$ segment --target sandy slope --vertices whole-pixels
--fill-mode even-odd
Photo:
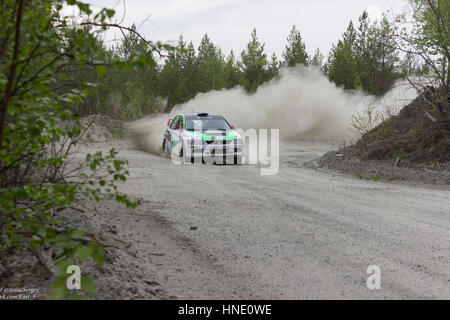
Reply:
[[[114,210],[116,214],[100,213],[107,223],[115,225],[119,236],[133,243],[139,263],[139,271],[128,270],[129,273],[154,274],[167,293],[167,297],[217,299],[238,298],[311,299],[318,298],[371,299],[394,298],[450,298],[450,190],[444,187],[409,186],[405,184],[373,182],[306,168],[301,164],[330,150],[331,142],[292,141],[282,145],[279,174],[272,176],[260,176],[257,166],[175,166],[169,159],[138,151],[125,141],[86,145],[81,151],[106,150],[111,147],[122,148],[121,155],[129,160],[131,177],[122,190],[140,200],[142,206],[134,213],[120,214],[120,207]],[[381,269],[381,290],[368,290],[366,286],[368,265],[378,265]]]

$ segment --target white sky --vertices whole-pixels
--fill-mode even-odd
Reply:
[[[136,0],[125,0],[126,12],[123,24],[130,25],[134,22],[138,26],[150,16],[149,20],[141,25],[139,31],[149,40],[166,42],[171,41],[176,42],[182,32],[185,41],[193,41],[194,45],[198,46],[203,35],[207,33],[213,42],[220,47],[226,56],[232,48],[238,56],[249,41],[252,28],[256,27],[258,37],[260,41],[265,43],[265,51],[269,57],[274,51],[279,58],[286,44],[286,38],[294,23],[299,29],[306,44],[307,51],[311,54],[318,47],[326,57],[332,44],[338,41],[351,19],[356,24],[359,17],[364,9],[368,10],[370,16],[375,18],[380,17],[381,12],[400,13],[407,0],[268,0]],[[106,7],[116,9],[115,19],[121,20],[123,13],[123,0],[85,0],[91,4],[94,10],[98,7]],[[114,34],[109,33],[106,40],[114,38]],[[118,38],[121,34],[115,30],[115,34]]]

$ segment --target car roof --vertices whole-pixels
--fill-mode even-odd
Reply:
[[[200,113],[193,113],[179,114],[177,115],[181,115],[185,117],[185,119],[191,120],[196,119],[224,119],[224,117],[220,115],[214,114],[210,114],[202,112],[198,112]]]
[[[200,116],[198,115],[203,113],[204,112],[200,112],[196,113],[180,113],[180,115],[183,115],[189,117],[195,117]],[[217,116],[221,117],[222,116],[217,114],[213,114],[207,113],[206,112],[203,114],[207,114],[209,116]]]

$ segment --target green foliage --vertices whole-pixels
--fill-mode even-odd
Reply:
[[[321,70],[323,69],[323,65],[324,57],[322,53],[321,53],[319,49],[316,49],[316,50],[312,58],[311,59],[310,58],[309,65],[316,67]]]
[[[103,262],[103,257],[105,254],[105,249],[94,242],[92,242],[85,246],[80,246],[72,245],[65,248],[70,254],[65,257],[59,258],[56,262],[58,270],[57,276],[50,289],[50,293],[47,299],[52,300],[59,300],[63,299],[72,300],[78,300],[83,299],[79,291],[75,294],[71,293],[67,287],[66,280],[67,282],[68,275],[66,271],[69,266],[78,264],[86,261],[90,258],[93,257],[95,261],[101,265]],[[81,276],[81,281],[80,286],[82,291],[86,293],[91,297],[95,297],[95,284],[94,279],[85,276]]]
[[[220,48],[216,47],[210,40],[207,34],[205,34],[201,41],[198,51],[197,64],[199,71],[196,78],[198,92],[205,92],[222,88],[226,86],[226,82],[224,70],[225,60]]]
[[[238,85],[239,85],[241,77],[241,65],[240,61],[237,61],[233,51],[232,49],[226,60],[226,63],[224,67],[224,71],[226,82],[226,87],[228,88],[232,88]]]
[[[440,0],[421,1],[417,0],[410,0],[413,9],[414,19],[412,31],[408,33],[404,28],[400,34],[404,37],[401,42],[408,47],[412,47],[410,52],[416,55],[420,55],[424,59],[427,64],[431,65],[431,70],[444,86],[448,86],[449,80],[450,48],[450,5],[448,1]]]
[[[358,69],[357,61],[354,53],[349,43],[345,42],[339,41],[337,45],[333,47],[330,53],[329,60],[328,75],[330,80],[334,82],[339,86],[342,86],[346,89],[357,89],[360,85],[360,79]]]
[[[357,134],[361,137],[368,132],[378,126],[376,134],[381,137],[385,136],[389,133],[386,128],[392,116],[394,116],[399,110],[394,106],[396,105],[385,104],[384,105],[382,101],[376,100],[372,102],[365,102],[361,110],[357,111],[352,115],[351,120],[351,129]]]
[[[279,77],[278,76],[278,75],[281,64],[278,60],[276,55],[274,52],[271,57],[271,60],[268,66],[266,79],[267,78],[268,80]]]
[[[199,78],[203,70],[201,70],[196,54],[195,48],[192,42],[190,42],[186,49],[184,62],[183,66],[183,77],[185,85],[187,91],[187,95],[184,99],[189,99],[193,98],[198,91],[199,86],[197,81]]]
[[[396,65],[399,60],[398,53],[395,48],[395,42],[393,36],[393,28],[385,16],[381,21],[371,22],[368,17],[367,12],[363,12],[360,18],[360,23],[357,41],[355,46],[355,50],[358,61],[358,68],[362,86],[367,92],[379,95],[383,94],[389,90],[394,82],[399,76],[396,71]]]
[[[290,33],[287,39],[288,43],[285,48],[285,50],[283,53],[284,63],[283,61],[284,66],[292,67],[298,64],[308,65],[308,55],[306,51],[306,47],[302,39],[300,32],[297,30],[295,24],[290,32]]]
[[[118,153],[113,148],[107,155],[100,152],[87,155],[85,161],[76,166],[67,167],[67,163],[71,156],[71,149],[84,132],[77,114],[73,113],[93,91],[102,90],[94,83],[108,72],[107,66],[114,66],[118,72],[155,65],[153,51],[168,48],[164,44],[141,41],[138,48],[127,52],[126,60],[115,57],[106,51],[98,37],[98,32],[111,26],[108,22],[115,12],[105,8],[93,17],[90,6],[78,1],[67,1],[67,5],[76,5],[87,18],[77,25],[72,25],[69,18],[62,15],[63,1],[36,1],[8,0],[0,4],[2,28],[0,32],[0,112],[0,254],[14,250],[30,250],[39,255],[42,249],[54,247],[60,251],[54,262],[61,268],[51,294],[51,298],[63,298],[67,293],[64,285],[65,266],[84,262],[91,259],[101,264],[104,251],[103,247],[80,231],[61,229],[55,213],[73,206],[75,198],[83,196],[93,200],[113,199],[129,207],[138,205],[118,191],[117,184],[125,181],[128,174],[125,160],[118,159]],[[91,294],[95,293],[92,279],[83,278],[81,288]],[[136,105],[140,105],[144,99],[133,96]],[[70,72],[80,69],[84,72]]]
[[[450,91],[450,5],[449,1],[443,0],[410,0],[409,3],[413,16],[412,22],[409,21],[406,15],[401,15],[397,17],[397,24],[395,28],[396,34],[396,43],[398,48],[402,51],[407,53],[410,59],[418,59],[423,65],[419,73],[425,76],[429,85],[438,87],[440,91],[438,101],[432,102],[432,106],[437,108],[443,121],[447,121],[450,111],[449,101]],[[423,84],[416,81],[412,83],[419,89],[423,89]],[[411,61],[407,60],[405,64],[409,66]],[[446,130],[449,130],[450,126],[448,124]]]
[[[450,5],[449,1],[443,0],[409,0],[408,14],[412,16],[413,20],[406,14],[398,15],[394,27],[394,39],[396,47],[407,55],[402,63],[402,73],[412,72],[423,76],[421,80],[410,79],[410,83],[419,91],[426,92],[433,97],[428,97],[425,102],[425,105],[438,112],[435,114],[438,118],[444,131],[449,131],[450,127],[449,123],[450,111],[449,99],[450,95]]]
[[[356,89],[360,87],[370,94],[381,95],[387,92],[396,80],[402,76],[398,64],[399,60],[393,36],[393,27],[384,16],[381,21],[371,22],[365,10],[359,19],[359,24],[357,30],[351,21],[342,37],[342,40],[338,41],[337,45],[333,45],[324,69],[329,76],[330,80],[334,81],[338,86],[342,86],[347,89]]]
[[[162,94],[168,98],[168,105],[172,107],[177,104],[184,102],[185,97],[189,95],[189,93],[186,87],[187,83],[186,79],[188,76],[184,72],[187,51],[185,47],[186,45],[182,36],[180,36],[178,46],[170,53],[162,70],[161,75]]]
[[[68,166],[72,148],[84,133],[79,116],[100,113],[127,120],[135,119],[151,113],[170,110],[174,105],[188,101],[198,93],[241,85],[250,93],[255,92],[262,83],[278,76],[279,66],[312,65],[322,68],[323,55],[318,50],[310,60],[300,33],[295,26],[291,29],[281,64],[274,53],[268,60],[254,28],[250,40],[238,61],[232,50],[226,59],[219,47],[205,34],[197,50],[192,43],[187,44],[181,35],[175,48],[164,43],[148,41],[137,32],[135,26],[123,27],[110,22],[115,10],[104,8],[94,15],[90,5],[74,0],[3,0],[0,5],[0,129],[0,254],[14,250],[30,250],[38,255],[44,249],[52,247],[59,248],[54,262],[60,268],[49,298],[78,299],[80,295],[70,295],[65,285],[67,266],[93,260],[101,265],[105,251],[103,247],[82,230],[62,230],[56,212],[73,207],[75,198],[83,197],[96,201],[112,198],[130,208],[138,205],[118,191],[118,183],[125,182],[128,175],[126,160],[119,159],[117,151],[113,149],[106,154],[99,152],[89,155],[77,166]],[[412,72],[431,73],[444,89],[443,100],[434,102],[444,115],[448,104],[449,77],[450,13],[448,0],[411,0],[414,10],[414,24],[411,32],[396,29],[384,17],[381,21],[371,22],[366,12],[361,15],[357,29],[351,21],[340,42],[333,46],[323,70],[338,85],[348,89],[362,88],[368,92],[379,95],[387,91],[398,77]],[[353,119],[353,127],[361,133],[385,118],[372,109],[367,109],[365,114],[356,115]],[[111,27],[119,28],[124,37],[121,43],[109,49],[102,41],[101,33]],[[74,19],[64,16],[63,8],[66,4],[79,7],[82,19]],[[82,288],[90,295],[96,294],[93,279],[82,278]],[[410,47],[400,65],[397,48],[403,48],[402,43]],[[393,36],[396,31],[403,41],[397,44]],[[424,60],[423,65],[417,66],[417,55]],[[161,104],[161,97],[167,98],[167,107]]]
[[[92,39],[93,50],[98,57],[89,61],[109,61],[104,65],[98,65],[95,71],[88,63],[70,69],[72,81],[87,82],[99,84],[90,88],[91,94],[82,98],[80,102],[75,103],[72,110],[81,115],[98,114],[106,114],[112,117],[130,120],[152,113],[171,110],[175,105],[183,103],[193,98],[199,93],[242,85],[249,93],[255,92],[261,84],[277,76],[280,67],[303,65],[312,65],[322,70],[332,81],[346,89],[362,89],[370,94],[381,95],[388,91],[397,79],[414,74],[442,73],[446,64],[445,49],[448,44],[448,22],[445,1],[430,1],[440,10],[440,20],[436,20],[427,6],[428,1],[410,1],[417,6],[416,23],[411,41],[417,49],[434,47],[426,52],[431,62],[433,55],[442,56],[439,64],[421,63],[415,54],[408,52],[399,60],[399,51],[405,46],[399,46],[395,40],[396,27],[384,17],[378,21],[371,21],[367,12],[363,12],[355,26],[351,20],[340,41],[334,44],[325,63],[323,54],[318,50],[310,57],[306,51],[306,46],[298,29],[294,25],[290,32],[280,62],[276,56],[267,57],[264,51],[264,44],[260,43],[254,29],[246,49],[237,58],[232,51],[226,58],[206,33],[197,49],[191,42],[186,42],[181,35],[173,51],[161,59],[152,59],[146,42],[136,34],[134,25],[128,30],[123,30],[125,34],[123,41],[111,49],[106,47],[98,37]],[[131,63],[146,65],[142,68],[131,67]],[[148,63],[142,59],[147,53]],[[157,48],[167,46],[155,44]],[[407,29],[404,36],[410,36]]]
[[[258,39],[256,33],[256,29],[254,28],[251,35],[251,41],[247,45],[247,50],[242,51],[241,55],[242,63],[242,68],[243,76],[241,80],[241,85],[249,92],[255,92],[258,87],[262,83],[267,80],[266,68],[268,63],[266,54],[264,52],[264,44],[261,44]]]

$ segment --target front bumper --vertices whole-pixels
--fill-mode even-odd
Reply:
[[[191,159],[202,158],[205,162],[218,163],[241,163],[242,159],[244,155],[244,143],[239,143],[235,140],[230,140],[228,141],[224,140],[222,141],[216,141],[208,143],[203,141],[192,142],[190,143],[186,143],[184,150],[185,150],[184,155],[186,160]]]

